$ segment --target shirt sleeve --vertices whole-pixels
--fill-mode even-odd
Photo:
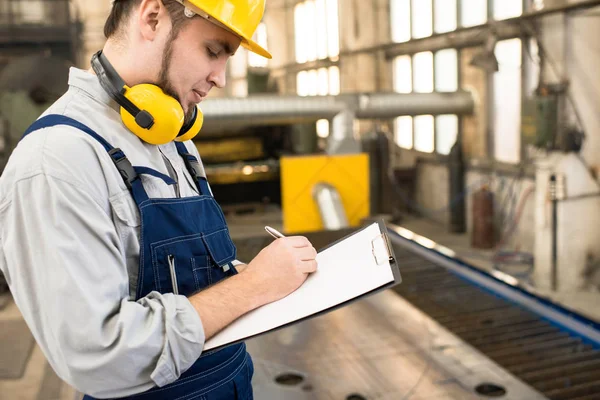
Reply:
[[[80,391],[98,398],[123,397],[173,382],[200,357],[205,340],[203,327],[199,316],[186,297],[154,292],[136,302],[129,300],[129,282],[122,246],[111,217],[84,188],[62,178],[41,173],[15,183],[10,198],[10,206],[0,210],[4,214],[0,231],[6,274],[16,302],[40,346],[58,375]]]

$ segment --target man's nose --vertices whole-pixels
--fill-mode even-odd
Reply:
[[[226,63],[219,63],[219,66],[213,71],[209,77],[209,81],[215,86],[219,88],[224,88],[226,84]]]

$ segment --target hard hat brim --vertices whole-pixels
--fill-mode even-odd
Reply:
[[[255,42],[251,40],[242,39],[242,41],[241,45],[248,50],[259,55],[268,59],[272,59],[272,55],[265,49],[259,45]]]

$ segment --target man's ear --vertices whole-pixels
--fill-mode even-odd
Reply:
[[[161,29],[166,29],[170,21],[167,10],[164,6],[161,0],[143,0],[139,6],[137,22],[139,26],[140,34],[147,40],[154,41]]]

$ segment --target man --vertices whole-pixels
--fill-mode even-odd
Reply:
[[[269,53],[250,40],[263,15],[264,0],[189,0],[116,0],[105,28],[108,43],[93,59],[93,71],[70,70],[70,89],[29,130],[13,154],[0,181],[0,268],[6,275],[14,298],[36,339],[57,374],[90,398],[191,399],[251,399],[252,363],[243,343],[203,353],[204,342],[246,312],[284,297],[297,289],[316,268],[316,251],[305,237],[278,238],[247,265],[239,265],[221,210],[212,197],[193,143],[172,141],[186,136],[197,123],[196,104],[204,99],[212,87],[224,87],[227,60],[240,45],[267,57]],[[180,120],[181,130],[155,129]],[[171,96],[158,93],[152,83]],[[137,106],[143,101],[152,112]]]

